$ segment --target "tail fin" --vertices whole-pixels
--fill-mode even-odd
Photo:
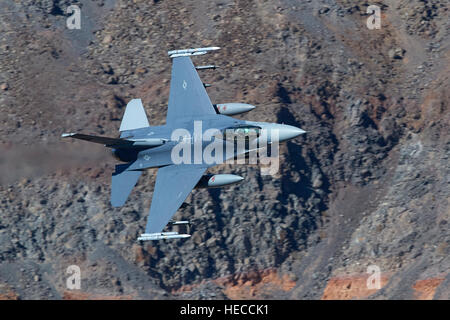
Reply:
[[[132,190],[136,184],[139,178],[143,171],[125,171],[130,166],[127,164],[124,165],[117,165],[115,171],[112,176],[111,193],[111,199],[110,199],[112,206],[117,207],[123,206],[128,198]]]
[[[120,127],[119,131],[132,130],[149,126],[149,124],[141,99],[132,99],[127,105]]]

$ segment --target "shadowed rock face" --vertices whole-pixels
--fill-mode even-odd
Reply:
[[[393,1],[382,9],[382,29],[370,31],[366,26],[366,2],[360,1],[153,1],[27,1],[20,4],[9,0],[0,2],[2,10],[0,48],[0,229],[0,298],[100,299],[115,298],[146,299],[185,298],[203,299],[278,298],[298,299],[349,298],[446,299],[449,295],[450,244],[448,111],[449,95],[448,7],[445,1]],[[283,123],[303,128],[308,133],[281,145],[280,172],[271,176],[262,176],[258,165],[214,167],[209,173],[234,173],[246,178],[241,184],[221,189],[195,190],[175,218],[193,222],[190,240],[139,243],[135,240],[145,226],[156,170],[143,175],[124,208],[112,208],[109,203],[110,178],[115,162],[106,149],[77,142],[60,143],[60,133],[67,131],[116,136],[127,101],[141,97],[152,125],[164,124],[169,91],[170,61],[165,51],[184,47],[221,46],[221,51],[193,60],[198,64],[213,63],[223,68],[213,71],[199,71],[203,81],[214,85],[207,89],[214,104],[232,101],[254,104],[258,108],[236,118]],[[66,289],[67,267],[74,264],[81,268],[81,291],[75,295]],[[373,291],[364,288],[367,266],[378,265],[382,275],[382,289]],[[67,5],[78,4],[82,10],[82,30],[66,29]]]

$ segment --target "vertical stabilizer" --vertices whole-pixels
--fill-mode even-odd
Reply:
[[[149,126],[149,124],[141,99],[132,99],[127,105],[120,127],[120,131],[132,130]]]

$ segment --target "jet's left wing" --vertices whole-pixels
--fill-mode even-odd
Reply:
[[[156,181],[150,210],[145,233],[150,234],[160,233],[170,220],[196,185],[208,167],[201,165],[191,165],[181,164],[179,165],[171,165],[164,167],[158,169]]]
[[[175,123],[180,120],[185,120],[194,118],[198,116],[210,114],[217,114],[213,106],[202,82],[189,56],[179,56],[173,58],[171,81],[166,124]]]

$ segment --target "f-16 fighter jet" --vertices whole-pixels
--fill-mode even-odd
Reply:
[[[188,224],[188,221],[170,221],[174,215],[194,188],[204,187],[208,188],[219,187],[240,182],[243,178],[236,175],[227,174],[205,175],[206,170],[210,167],[227,162],[242,158],[247,159],[255,154],[259,158],[259,151],[270,147],[279,142],[294,138],[306,132],[296,127],[282,124],[246,121],[235,119],[229,116],[246,112],[256,108],[252,105],[239,103],[212,104],[197,70],[215,69],[215,65],[194,66],[190,56],[202,55],[220,48],[211,47],[192,49],[176,50],[168,52],[173,64],[172,69],[166,124],[161,126],[150,126],[141,99],[133,99],[127,105],[120,127],[120,138],[112,138],[73,133],[64,133],[61,137],[69,137],[102,144],[111,149],[114,156],[123,163],[116,166],[112,175],[111,204],[115,207],[123,206],[144,170],[150,168],[158,168],[152,201],[145,232],[137,239],[142,241],[147,240],[186,238],[191,235],[174,232],[162,232],[166,225]]]

